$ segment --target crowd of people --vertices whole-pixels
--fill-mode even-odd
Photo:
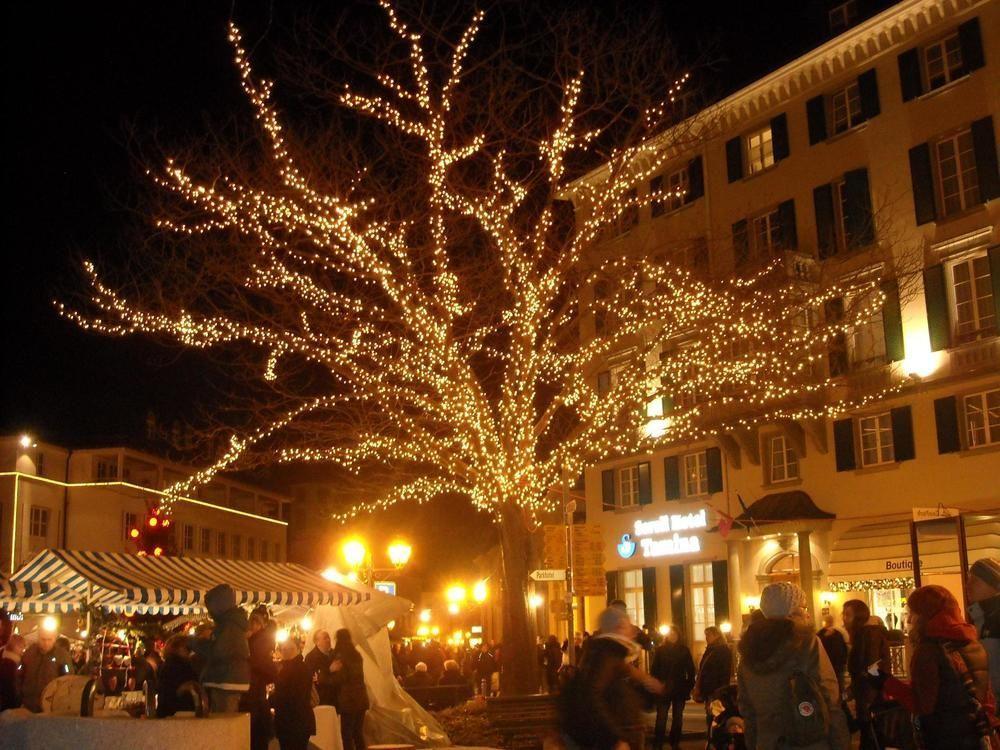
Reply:
[[[227,584],[210,589],[204,600],[212,621],[198,626],[192,634],[180,633],[169,637],[159,651],[150,643],[136,663],[132,684],[140,689],[144,683],[156,692],[156,716],[163,719],[182,711],[195,711],[195,702],[204,693],[211,713],[226,714],[241,712],[250,714],[252,750],[265,750],[274,736],[283,750],[305,750],[316,731],[314,705],[333,705],[340,719],[343,750],[366,750],[363,729],[369,702],[361,657],[347,629],[338,630],[333,639],[322,629],[313,634],[313,648],[303,656],[303,643],[292,636],[277,644],[277,626],[262,605],[248,615],[236,602],[235,592]],[[58,677],[77,672],[81,667],[71,656],[66,641],[47,631],[39,629],[36,642],[26,648],[25,639],[18,634],[7,634],[0,658],[0,710],[23,708],[39,713],[45,687]]]
[[[501,669],[502,648],[498,643],[484,640],[477,647],[444,645],[435,640],[394,643],[392,647],[393,669],[395,675],[405,689],[411,690],[441,686],[468,686],[477,695],[488,696],[498,694]]]
[[[652,750],[680,747],[684,705],[690,698],[705,705],[710,748],[849,750],[855,732],[860,750],[894,747],[905,749],[999,750],[996,696],[1000,681],[1000,560],[984,559],[972,565],[967,586],[970,604],[968,621],[955,597],[941,585],[918,587],[907,599],[910,656],[906,679],[892,674],[891,644],[904,638],[902,631],[891,632],[861,599],[844,602],[840,627],[828,615],[817,633],[802,588],[786,581],[767,585],[735,649],[715,626],[705,629],[705,648],[697,667],[681,633],[676,627],[653,649],[648,672],[639,667],[642,650],[649,647],[649,634],[632,623],[622,602],[613,602],[599,615],[599,630],[583,644],[579,666],[561,681],[559,729],[565,746],[574,750],[643,750],[646,741],[641,709],[656,709]],[[734,657],[738,657],[734,686]]]

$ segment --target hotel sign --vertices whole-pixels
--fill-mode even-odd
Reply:
[[[624,534],[616,548],[619,556],[625,559],[631,558],[640,549],[643,558],[652,558],[701,552],[701,541],[700,536],[686,532],[707,528],[707,511],[703,509],[697,512],[685,514],[665,514],[656,519],[647,521],[636,520],[633,534]]]

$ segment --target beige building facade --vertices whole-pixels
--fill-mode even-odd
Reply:
[[[146,521],[147,513],[163,499],[163,490],[195,470],[126,447],[72,450],[23,435],[0,438],[0,570],[8,575],[45,547],[112,552],[136,552],[136,546],[128,532]],[[287,530],[290,500],[282,495],[234,480],[220,478],[201,488],[197,497],[182,498],[173,505],[174,545],[178,555],[248,560],[285,561],[287,554]]]
[[[891,625],[900,624],[917,557],[921,582],[940,582],[962,596],[960,549],[970,558],[1000,555],[1000,187],[996,144],[1000,117],[1000,1],[903,0],[708,109],[714,129],[643,190],[680,187],[684,198],[642,208],[619,226],[612,251],[673,258],[700,273],[724,279],[768,258],[783,257],[790,274],[838,280],[869,273],[885,279],[893,262],[906,277],[883,284],[888,299],[879,316],[837,346],[824,365],[836,379],[830,400],[906,381],[894,396],[841,419],[770,424],[692,444],[658,446],[652,454],[616,459],[586,470],[587,521],[602,525],[609,598],[624,599],[638,624],[679,626],[697,647],[705,626],[725,622],[737,633],[769,581],[800,581],[812,597],[814,614],[837,613],[845,598],[863,597]],[[590,628],[604,600],[592,596],[582,605]],[[597,375],[597,390],[612,376],[612,361]]]

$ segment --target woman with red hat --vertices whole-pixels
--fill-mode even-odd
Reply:
[[[957,601],[946,588],[929,584],[915,590],[908,599],[910,634],[914,647],[910,665],[910,682],[904,682],[881,671],[873,677],[873,682],[884,689],[887,697],[900,701],[915,717],[919,735],[924,747],[929,749],[944,748],[951,750],[980,750],[984,747],[998,747],[990,718],[995,712],[994,698],[989,682],[987,653],[977,638],[975,628],[966,622]]]

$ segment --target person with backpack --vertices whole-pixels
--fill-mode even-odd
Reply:
[[[994,695],[1000,695],[1000,560],[993,558],[981,558],[971,565],[967,588],[969,599],[972,603],[969,609],[969,616],[976,628],[978,636],[989,657],[989,670],[991,685]]]
[[[802,748],[806,750],[849,750],[850,736],[845,717],[841,708],[838,681],[829,660],[806,613],[806,598],[801,588],[787,581],[766,585],[761,593],[760,608],[763,617],[749,626],[739,645],[741,658],[738,670],[738,705],[745,722],[746,747],[750,750],[783,750],[787,748]]]
[[[915,590],[907,600],[911,638],[914,645],[909,667],[910,681],[905,682],[878,668],[877,674],[868,673],[868,679],[876,689],[883,689],[887,697],[897,700],[914,715],[922,746],[929,749],[944,748],[951,750],[981,750],[985,747],[998,747],[992,721],[995,710],[995,700],[989,681],[987,652],[977,638],[975,627],[965,622],[960,606],[954,596],[944,587],[929,584]]]

